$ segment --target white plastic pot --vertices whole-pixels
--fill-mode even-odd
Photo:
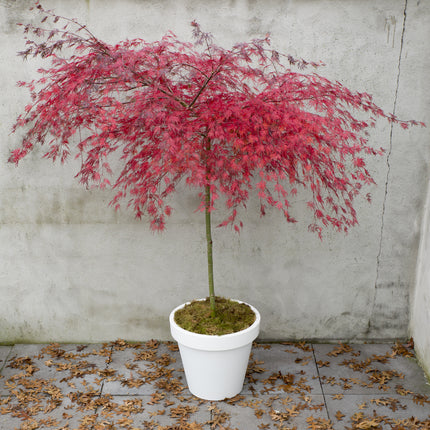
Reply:
[[[252,343],[258,335],[260,323],[260,314],[253,306],[249,305],[256,315],[256,320],[250,327],[239,332],[219,336],[213,335],[206,335],[190,332],[178,326],[174,320],[174,313],[186,305],[182,304],[172,311],[169,318],[172,337],[178,342],[181,357],[189,390],[193,394],[202,399],[215,401],[233,397],[242,390],[250,354]]]

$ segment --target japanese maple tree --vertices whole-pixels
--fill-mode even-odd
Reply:
[[[49,61],[49,68],[39,70],[41,77],[30,82],[18,82],[31,91],[31,102],[17,120],[13,130],[25,129],[20,147],[12,151],[9,161],[17,163],[37,145],[46,145],[45,157],[63,162],[73,153],[83,161],[77,176],[83,184],[116,189],[112,203],[116,208],[124,199],[139,217],[148,216],[152,230],[163,230],[172,210],[168,203],[169,196],[176,191],[181,181],[198,190],[200,198],[199,210],[205,213],[208,257],[209,293],[214,307],[211,214],[222,196],[227,216],[219,226],[232,225],[238,232],[242,225],[236,211],[246,205],[252,191],[257,192],[262,216],[270,206],[282,211],[288,223],[296,221],[290,212],[291,198],[302,188],[308,189],[310,198],[307,205],[315,220],[308,228],[321,236],[322,228],[328,226],[344,232],[357,223],[353,202],[364,186],[374,182],[366,167],[366,157],[382,153],[369,144],[366,132],[380,116],[405,128],[418,122],[401,120],[377,107],[369,94],[352,92],[339,83],[305,71],[322,65],[282,55],[271,48],[269,37],[235,45],[229,50],[215,44],[210,34],[204,33],[196,22],[192,23],[194,43],[182,42],[171,32],[155,43],[136,39],[110,45],[97,38],[86,26],[36,5],[42,17],[39,25],[23,25],[28,47],[20,54],[23,58],[39,56]],[[112,156],[119,170],[111,169]]]

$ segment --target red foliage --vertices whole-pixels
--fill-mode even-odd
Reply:
[[[231,49],[225,49],[214,44],[210,35],[202,32],[198,24],[193,22],[194,43],[181,42],[171,33],[153,43],[137,39],[110,45],[98,39],[83,25],[38,7],[43,22],[66,23],[61,29],[26,25],[23,32],[34,35],[34,40],[27,40],[27,49],[19,54],[25,57],[40,56],[51,60],[50,68],[40,70],[41,78],[21,85],[30,89],[32,100],[13,128],[24,127],[26,132],[20,147],[12,152],[10,161],[17,163],[37,144],[47,145],[45,157],[64,161],[72,152],[82,159],[82,166],[77,175],[83,184],[94,183],[101,187],[110,185],[111,170],[109,161],[114,153],[119,152],[122,165],[111,185],[118,191],[112,202],[117,207],[122,199],[127,199],[138,217],[148,214],[153,229],[162,230],[172,210],[165,201],[181,181],[200,190],[201,201],[200,210],[205,211],[205,187],[210,186],[211,201],[209,210],[213,210],[217,199],[224,194],[228,216],[221,226],[232,224],[238,229],[237,208],[245,206],[251,191],[255,190],[261,202],[261,215],[269,206],[283,211],[287,221],[296,222],[289,212],[290,200],[300,186],[309,189],[312,197],[307,206],[313,211],[315,222],[309,228],[321,235],[321,227],[330,225],[344,231],[358,222],[352,203],[364,184],[374,183],[365,163],[366,156],[380,154],[381,150],[370,147],[365,132],[380,116],[407,128],[416,121],[402,121],[380,109],[367,93],[353,93],[338,82],[332,82],[314,73],[305,73],[303,69],[319,65],[279,54],[271,48],[269,38],[238,44]],[[350,112],[366,113],[367,121],[359,119]],[[62,50],[70,54],[61,57]],[[301,71],[292,71],[292,65]]]

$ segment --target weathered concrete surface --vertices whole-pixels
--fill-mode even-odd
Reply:
[[[417,357],[423,366],[428,376],[430,377],[430,188],[429,190],[425,210],[425,215],[423,223],[422,239],[418,258],[416,287],[411,302],[411,313],[410,330],[414,340]]]
[[[131,214],[107,208],[110,192],[85,191],[73,178],[76,171],[73,161],[63,167],[44,161],[36,151],[17,168],[6,164],[9,149],[16,145],[20,136],[9,136],[10,127],[29,99],[24,90],[16,88],[15,81],[34,78],[40,61],[23,62],[15,54],[25,46],[15,22],[29,20],[28,1],[0,0],[0,139],[0,289],[3,303],[0,319],[1,341],[102,341],[120,337],[130,339],[169,338],[167,315],[180,302],[206,295],[206,272],[203,216],[194,213],[196,198],[189,190],[174,198],[175,213],[163,235],[152,235],[146,224],[135,221]],[[215,230],[215,278],[218,294],[243,299],[258,307],[263,317],[261,339],[329,339],[372,340],[408,336],[410,296],[415,282],[417,254],[428,179],[429,129],[401,130],[382,123],[372,131],[371,140],[386,150],[385,156],[368,164],[379,186],[371,189],[374,203],[359,202],[357,208],[360,225],[345,236],[328,232],[323,242],[307,231],[308,220],[305,208],[305,198],[300,197],[293,211],[302,222],[288,226],[276,212],[261,220],[252,203],[243,217],[245,228],[240,237],[228,230]],[[378,106],[406,118],[412,117],[430,123],[429,45],[429,24],[430,3],[407,0],[370,0],[212,1],[172,0],[159,1],[117,0],[49,0],[43,4],[64,15],[78,17],[100,37],[111,42],[125,38],[157,39],[170,29],[183,39],[191,38],[190,21],[194,18],[224,46],[270,33],[274,46],[281,51],[328,64],[321,72],[331,79],[337,79],[352,89],[372,93]]]
[[[26,408],[26,424],[33,424],[34,428],[49,428],[47,422],[56,428],[102,427],[108,423],[114,428],[128,428],[178,427],[185,417],[188,423],[197,422],[200,429],[211,430],[221,421],[223,428],[254,429],[265,426],[274,429],[280,421],[288,418],[288,428],[308,429],[313,422],[315,427],[342,430],[356,424],[369,428],[366,424],[372,419],[401,428],[400,421],[411,429],[429,429],[428,399],[430,387],[414,358],[392,354],[397,345],[381,344],[339,345],[317,344],[258,344],[253,349],[240,400],[228,400],[211,403],[199,401],[188,390],[179,351],[171,351],[171,345],[150,341],[143,343],[112,342],[106,345],[28,345],[0,346],[0,393],[2,400],[2,412],[0,416],[0,428],[5,430],[22,428],[22,418],[16,412],[27,400],[22,391],[15,388],[17,384],[31,388],[31,399],[39,408]],[[92,411],[95,401],[104,405],[96,414]],[[353,369],[347,364],[353,362],[361,366]],[[399,395],[399,386],[403,388],[405,395]],[[158,403],[155,391],[163,400]],[[32,371],[22,371],[24,366]]]

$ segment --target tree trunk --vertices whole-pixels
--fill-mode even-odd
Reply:
[[[215,316],[216,312],[215,303],[214,282],[213,273],[213,245],[211,231],[211,215],[210,211],[211,201],[211,196],[210,185],[205,185],[205,210],[206,232],[207,248],[208,270],[209,294],[210,304],[212,316]]]

